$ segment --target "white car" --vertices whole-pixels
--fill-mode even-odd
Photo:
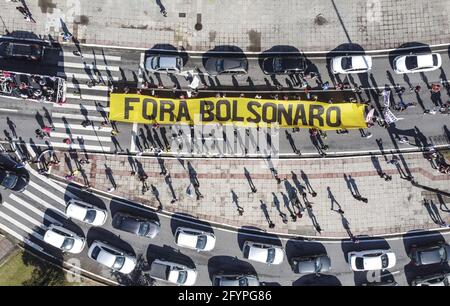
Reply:
[[[284,258],[284,251],[282,247],[273,245],[258,243],[250,241],[245,241],[243,248],[243,254],[244,258],[255,261],[268,264],[272,264],[277,265],[282,263]]]
[[[215,235],[211,233],[193,229],[182,227],[178,227],[175,233],[175,242],[178,246],[193,249],[199,251],[210,251],[214,248],[216,241]]]
[[[128,274],[132,272],[135,268],[137,262],[135,257],[126,253],[123,251],[108,244],[104,243],[100,241],[94,241],[89,249],[88,253],[88,257],[107,267],[124,274]]]
[[[68,201],[66,209],[66,215],[71,218],[90,224],[94,226],[102,226],[106,221],[107,215],[106,211],[93,206],[89,204],[75,199],[72,199]]]
[[[152,278],[162,281],[171,283],[179,285],[190,286],[194,285],[196,281],[197,275],[197,271],[184,265],[166,261],[156,259],[152,262],[149,274]]]
[[[58,248],[64,252],[72,253],[76,254],[81,253],[85,245],[85,238],[79,236],[73,232],[60,226],[53,224],[51,224],[45,234],[43,240],[47,243],[57,248]]]
[[[334,74],[339,74],[339,73],[343,74],[362,73],[368,72],[372,67],[372,59],[370,56],[362,55],[355,55],[353,56],[343,56],[332,58],[331,63],[331,69]]]
[[[412,54],[399,56],[395,58],[393,63],[394,71],[398,74],[410,73],[431,71],[439,69],[441,67],[442,63],[441,55],[437,53],[431,53],[427,54]]]
[[[383,270],[391,268],[395,266],[396,262],[396,258],[395,253],[391,250],[365,250],[367,251],[351,252],[348,255],[348,261],[353,271],[362,271]]]

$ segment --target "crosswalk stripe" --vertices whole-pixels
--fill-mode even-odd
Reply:
[[[88,140],[104,142],[111,142],[111,137],[91,135],[75,134],[70,134],[70,135],[66,133],[51,132],[50,135],[51,137],[58,138],[73,138],[71,139],[81,138],[84,140]]]
[[[27,150],[32,157],[34,158],[36,157],[36,153],[28,142],[26,143],[25,144],[25,145],[27,149]]]
[[[56,122],[53,124],[55,128],[68,128],[71,130],[81,130],[89,132],[92,131],[104,132],[111,133],[112,129],[111,127],[94,127],[91,125],[89,125],[85,127],[81,125],[73,124],[68,124]]]
[[[7,202],[4,202],[2,205],[7,209],[11,211],[17,215],[21,217],[34,225],[43,229],[46,230],[46,226],[37,220],[29,216],[23,212]]]
[[[120,56],[102,55],[87,54],[83,53],[83,58],[93,59],[102,60],[121,61],[121,57]],[[62,51],[58,54],[61,56],[68,57],[72,57],[81,58],[80,56],[76,55],[71,52],[62,52]]]
[[[52,141],[52,147],[59,148],[72,149],[83,150],[101,152],[110,152],[111,147],[100,146],[88,145],[84,145],[72,144],[68,145],[64,143],[53,143]]]
[[[109,97],[105,96],[92,95],[80,94],[82,95],[67,93],[66,96],[66,98],[75,99],[86,100],[90,100],[105,101],[105,102],[109,101]]]
[[[70,78],[74,78],[82,80],[87,80],[92,79],[87,74],[64,72],[57,72],[57,76],[60,77],[65,77],[70,80]],[[111,77],[112,81],[119,81],[119,77],[113,76]],[[102,76],[105,81],[107,81],[109,78],[106,76]],[[94,79],[98,79],[98,76],[93,76]]]
[[[24,225],[8,215],[0,211],[0,217],[4,219],[22,230],[35,237],[39,239],[39,240],[43,240],[43,236],[40,234],[34,231],[28,227]]]
[[[86,117],[83,115],[64,113],[57,113],[53,112],[52,115],[53,118],[61,118],[65,117],[66,119],[83,120],[81,121],[86,120]],[[93,121],[97,121],[102,122],[106,120],[103,117],[93,116],[88,115],[89,120]]]
[[[45,176],[41,175],[28,164],[26,164],[25,168],[32,174],[37,178],[38,178],[45,183],[49,185],[63,194],[70,198],[77,198],[74,194],[65,188],[54,182]]]
[[[117,66],[102,65],[86,64],[82,63],[66,62],[58,62],[58,66],[60,67],[73,68],[82,69],[99,70],[120,71],[119,67]]]
[[[4,225],[0,223],[0,229],[1,229],[15,238],[20,241],[29,245],[39,251],[43,251],[43,248],[39,246],[33,242],[19,234],[5,225]]]
[[[110,108],[108,107],[99,106],[91,105],[84,105],[80,106],[80,104],[65,103],[63,104],[54,104],[53,107],[56,108],[64,108],[77,109],[82,110],[82,108],[88,111],[94,111],[101,112],[99,111],[109,112]]]
[[[36,183],[30,180],[29,185],[32,187],[42,193],[43,193],[57,202],[63,206],[66,207],[66,202],[62,199],[53,193],[49,192],[44,188],[43,188]]]
[[[20,198],[12,194],[11,193],[10,197],[14,202],[19,204],[31,211],[42,218],[47,220],[52,223],[60,224],[61,222],[53,218],[44,212],[29,204]]]
[[[35,195],[27,190],[26,189],[23,193],[24,195],[42,205],[49,209],[51,209],[58,212],[58,213],[62,213],[62,210],[50,204],[43,200],[39,197]]]
[[[109,89],[109,87],[108,86],[100,85],[96,85],[92,87],[87,86],[89,85],[83,84],[77,84],[70,82],[66,82],[66,84],[67,88],[71,88],[76,89],[76,88],[83,89],[101,91],[106,91],[106,93]]]

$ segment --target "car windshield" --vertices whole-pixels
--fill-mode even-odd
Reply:
[[[433,66],[438,66],[438,58],[436,54],[433,54],[432,57],[433,62]]]
[[[239,281],[239,286],[248,286],[248,281],[246,277],[242,277],[244,278],[240,278]]]
[[[15,185],[17,181],[17,176],[7,173],[3,179],[1,184],[5,187],[8,188],[13,188]]]
[[[151,65],[153,69],[155,69],[159,68],[159,57],[153,57],[152,62],[151,60]]]
[[[317,271],[317,272],[321,271],[322,264],[320,259],[316,259],[315,262],[315,271]]]
[[[342,60],[342,67],[344,70],[348,70],[352,68],[352,58],[350,57],[343,57]]]
[[[274,61],[274,70],[277,71],[281,71],[283,68],[282,62],[282,58],[275,58]]]
[[[177,283],[182,284],[184,284],[187,278],[187,272],[185,271],[179,271],[178,280],[177,278]]]
[[[224,69],[224,59],[218,59],[216,63],[216,68],[217,72],[222,72]]]
[[[63,243],[61,247],[64,250],[68,250],[72,249],[75,240],[72,238],[65,238]]]
[[[389,262],[387,254],[383,254],[381,257],[382,268],[387,268],[389,264]]]
[[[405,60],[405,65],[408,70],[412,70],[417,68],[418,66],[417,57],[415,56],[407,56]]]
[[[439,254],[441,259],[446,260],[446,256],[447,258],[445,247],[441,247],[439,250]]]
[[[363,257],[357,257],[355,261],[355,265],[357,269],[364,269],[364,261]]]
[[[148,232],[149,228],[149,224],[146,222],[142,222],[140,225],[138,233],[141,236],[145,236]]]
[[[275,249],[273,248],[269,248],[268,250],[267,261],[268,263],[272,263],[274,261],[275,255]]]
[[[208,238],[204,235],[199,235],[201,236],[198,236],[196,247],[198,249],[204,249],[206,245],[207,239]]]
[[[97,259],[98,256],[101,250],[101,248],[97,246],[96,246],[92,252],[91,256],[94,260]]]
[[[123,266],[125,262],[125,257],[123,256],[117,256],[112,268],[116,270],[120,270]]]
[[[95,219],[96,215],[96,211],[91,209],[89,209],[88,211],[87,209],[86,217],[85,215],[84,221],[88,223],[92,223]]]

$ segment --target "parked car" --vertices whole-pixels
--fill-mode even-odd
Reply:
[[[149,72],[166,73],[181,73],[183,66],[183,61],[181,57],[176,55],[153,55],[146,58],[145,67]]]
[[[327,255],[323,254],[321,255],[314,255],[299,257],[295,257],[291,259],[291,266],[294,272],[294,273],[298,273],[303,274],[327,272],[331,269],[331,263],[330,259]]]
[[[24,59],[38,61],[42,59],[43,53],[43,48],[41,45],[24,41],[19,42],[9,41],[0,42],[0,58],[11,58]]]
[[[245,241],[243,248],[243,254],[244,258],[255,261],[268,264],[272,264],[277,265],[283,262],[284,255],[284,251],[282,247],[268,244],[264,244],[250,241]]]
[[[390,250],[383,250],[371,250],[350,252],[348,255],[348,261],[353,271],[362,271],[383,270],[391,268],[395,266],[396,262],[396,257],[394,252]]]
[[[195,284],[197,276],[197,271],[184,265],[179,264],[167,261],[159,260],[157,259],[152,262],[149,274],[154,279],[175,284],[180,285],[191,286]]]
[[[29,175],[27,175],[27,171],[20,173],[17,172],[0,169],[0,185],[5,189],[7,189],[18,192],[23,192],[26,188],[29,182]]]
[[[450,286],[450,273],[440,273],[436,274],[427,276],[419,276],[414,279],[411,283],[412,286]]]
[[[370,282],[362,283],[362,286],[398,286],[398,284],[395,280],[392,279],[388,280],[375,282]]]
[[[132,272],[135,268],[137,262],[135,256],[128,254],[121,250],[106,243],[99,241],[94,241],[89,249],[88,253],[88,257],[107,267],[124,274],[128,274]]]
[[[430,244],[421,246],[413,245],[411,247],[408,255],[411,259],[412,263],[417,266],[442,263],[447,263],[449,259],[450,250],[450,246],[443,242],[438,242]]]
[[[355,55],[353,56],[343,56],[332,58],[331,63],[331,69],[334,74],[339,74],[339,73],[343,74],[362,73],[368,72],[372,67],[372,59],[370,56],[360,55]]]
[[[263,72],[266,74],[272,74],[281,75],[290,74],[303,73],[307,68],[306,62],[304,58],[298,56],[296,57],[289,56],[285,57],[268,57],[263,60]]]
[[[64,227],[53,224],[51,224],[45,234],[43,240],[47,243],[65,252],[72,253],[76,254],[81,253],[85,245],[85,238],[82,237],[69,230],[64,228]]]
[[[260,283],[257,276],[252,274],[215,274],[212,281],[213,286],[258,286],[261,284]]]
[[[222,74],[247,74],[248,68],[248,63],[247,59],[243,58],[221,57],[210,57],[205,62],[204,66],[207,72],[212,76],[216,76]]]
[[[178,227],[175,233],[175,242],[178,246],[193,249],[199,251],[210,251],[214,248],[216,240],[215,235],[211,233],[193,229],[184,227]]]
[[[393,61],[394,71],[398,74],[424,72],[436,70],[441,67],[442,63],[441,55],[437,53],[430,53],[426,54],[413,54],[397,56]]]
[[[96,226],[101,226],[105,223],[107,218],[107,214],[106,210],[100,209],[89,204],[75,199],[72,199],[67,202],[66,215],[71,218]]]
[[[122,212],[118,212],[113,216],[112,226],[117,229],[124,231],[143,237],[147,237],[152,239],[159,233],[160,229],[160,224],[158,221],[143,219],[145,218],[138,217]]]

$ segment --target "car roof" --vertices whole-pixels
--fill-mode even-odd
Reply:
[[[78,205],[75,203],[70,203],[67,207],[67,213],[73,216],[75,216],[83,218],[86,216],[86,212],[88,208]]]
[[[232,58],[224,57],[223,60],[223,66],[224,70],[242,69],[246,67],[244,67],[245,59],[243,58]]]
[[[49,230],[45,233],[44,238],[44,239],[46,242],[58,247],[61,247],[66,237],[62,235],[51,230]]]
[[[197,239],[197,235],[189,234],[186,233],[182,231],[180,231],[177,239],[177,243],[179,244],[186,245],[194,247],[196,246],[198,238]]]
[[[379,255],[376,257],[364,257],[364,269],[376,270],[377,269],[382,269],[382,263]]]
[[[112,267],[114,263],[116,260],[116,255],[111,254],[102,247],[101,250],[98,255],[96,260],[110,267]]]
[[[433,248],[432,248],[420,251],[420,259],[422,263],[422,264],[426,264],[437,263],[441,261],[440,251],[440,247],[435,247]]]
[[[166,69],[169,68],[171,69],[176,68],[178,69],[177,62],[178,56],[171,56],[166,55],[162,56],[159,56],[159,64],[160,68]]]
[[[121,222],[119,226],[119,228],[124,230],[134,232],[132,233],[137,233],[139,230],[141,222],[142,221],[137,218],[129,215],[123,214],[117,214],[116,213],[115,218],[121,218]]]
[[[260,245],[250,245],[249,253],[248,257],[251,259],[256,259],[261,260],[265,262],[267,261],[268,252],[268,248],[262,248],[258,246]]]

